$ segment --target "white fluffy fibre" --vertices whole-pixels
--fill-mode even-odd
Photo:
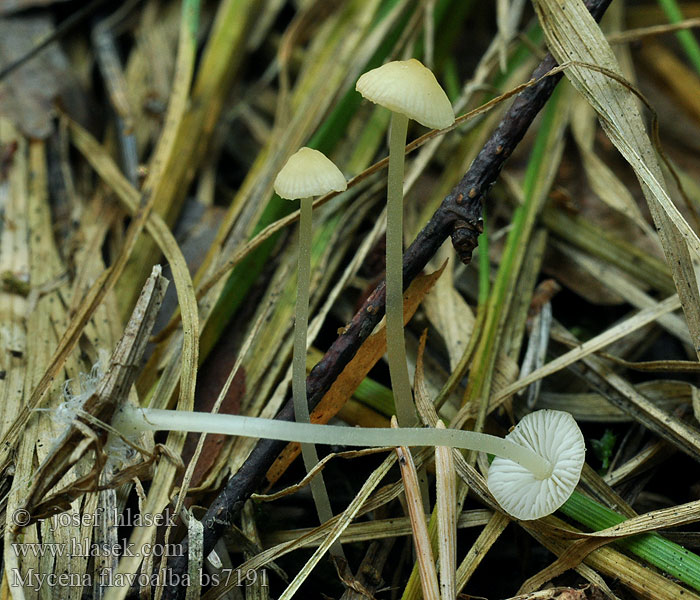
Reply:
[[[101,365],[101,360],[93,365],[90,373],[79,373],[77,386],[79,390],[75,390],[76,381],[71,379],[65,381],[62,392],[64,401],[55,409],[55,418],[60,422],[70,424],[75,418],[77,414],[82,408],[85,402],[95,391],[99,382],[104,374]]]
[[[540,410],[524,417],[507,438],[512,441],[533,450],[551,462],[553,466],[551,476],[539,480],[529,471],[511,460],[495,457],[488,474],[488,487],[502,508],[515,518],[522,520],[533,520],[550,514],[559,508],[569,497],[578,483],[585,458],[585,441],[576,421],[569,413],[552,410]]]
[[[104,375],[104,367],[108,361],[108,356],[107,352],[101,352],[99,361],[94,364],[89,373],[79,373],[77,385],[75,379],[70,379],[65,382],[62,391],[63,401],[53,412],[55,420],[69,426],[79,415],[87,399],[96,391],[99,384]],[[108,458],[106,467],[108,471],[115,471],[121,469],[124,465],[129,463],[131,458],[135,453],[132,447],[116,436],[110,434],[104,448]]]

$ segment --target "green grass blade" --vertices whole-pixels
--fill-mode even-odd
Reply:
[[[696,71],[700,74],[700,46],[691,30],[682,30],[675,33],[678,40]],[[684,17],[676,0],[657,0],[666,14],[670,22],[674,24],[683,21]]]
[[[653,532],[622,539],[614,543],[618,546],[635,555],[685,583],[695,589],[700,591],[700,557],[679,545],[663,537],[657,533]],[[576,491],[560,509],[564,514],[594,531],[602,530],[625,521],[624,517],[584,495]]]

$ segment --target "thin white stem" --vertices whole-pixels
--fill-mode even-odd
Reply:
[[[307,337],[310,285],[311,248],[312,238],[312,197],[300,199],[300,208],[297,293],[295,311],[294,340],[292,374],[292,387],[295,415],[297,422],[304,422],[308,423],[310,418],[306,390],[306,371]]]
[[[310,417],[306,389],[306,372],[307,338],[310,286],[312,231],[312,215],[313,197],[307,197],[300,200],[300,215],[299,230],[297,296],[296,300],[292,373],[292,390],[296,422],[301,423],[310,423]],[[330,501],[322,474],[322,472],[311,480],[310,487],[320,522],[324,523],[333,517]],[[311,471],[320,461],[314,443],[301,443],[301,449],[303,461],[307,472]],[[342,554],[342,549],[338,543],[332,550],[337,554]]]
[[[127,436],[145,430],[157,431],[162,430],[209,433],[310,443],[366,447],[405,446],[446,446],[456,448],[481,451],[514,461],[530,471],[540,480],[551,475],[552,467],[550,462],[532,450],[500,437],[475,432],[451,429],[417,428],[375,428],[347,427],[289,422],[270,419],[198,412],[157,409],[144,409],[126,405],[121,407],[112,425]]]
[[[387,196],[386,263],[386,322],[387,354],[397,417],[401,427],[407,427],[415,424],[416,417],[406,359],[403,316],[403,198],[404,152],[407,131],[408,117],[399,113],[392,113],[389,149]]]

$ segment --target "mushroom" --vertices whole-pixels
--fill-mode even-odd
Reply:
[[[578,483],[585,457],[585,444],[583,436],[574,419],[569,413],[552,410],[542,410],[527,414],[505,438],[520,446],[530,449],[551,463],[551,471],[546,477],[539,477],[521,465],[508,458],[495,457],[488,472],[488,487],[502,508],[511,515],[520,520],[533,520],[555,512],[570,496]]]
[[[274,186],[275,192],[282,198],[291,200],[300,199],[300,214],[298,256],[298,271],[293,360],[293,400],[297,422],[309,422],[309,416],[306,392],[306,355],[310,276],[310,258],[312,238],[312,213],[313,197],[335,191],[339,192],[347,189],[346,180],[335,164],[319,151],[304,146],[289,158],[275,179]]]
[[[585,444],[574,418],[568,413],[552,410],[542,410],[526,415],[506,438],[475,432],[451,429],[399,428],[354,428],[229,415],[158,409],[144,409],[126,404],[118,408],[112,424],[122,435],[130,437],[143,431],[163,430],[212,433],[302,442],[367,447],[400,446],[442,446],[481,451],[496,455],[488,474],[488,487],[503,509],[517,519],[532,520],[552,513],[568,499],[578,482],[585,455]]]
[[[416,59],[387,63],[362,75],[357,82],[356,89],[363,97],[392,111],[387,192],[386,267],[386,314],[387,350],[390,373],[399,423],[404,427],[414,424],[416,419],[406,361],[403,321],[403,242],[402,235],[404,158],[407,128],[409,118],[431,128],[440,129],[450,126],[454,121],[454,112],[447,96],[436,80],[432,72]]]
[[[304,423],[310,423],[306,386],[306,363],[312,233],[312,215],[313,197],[326,194],[332,191],[340,192],[347,189],[346,180],[335,164],[319,151],[303,146],[289,158],[276,177],[274,184],[275,192],[282,198],[291,200],[300,199],[300,210],[297,291],[295,315],[292,375],[292,392],[296,421]],[[330,506],[321,478],[317,478],[312,483],[313,496],[322,522],[332,517]],[[318,456],[312,444],[302,444],[302,455],[307,472],[318,463]]]

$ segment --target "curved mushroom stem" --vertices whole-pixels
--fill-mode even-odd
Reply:
[[[390,138],[387,195],[386,260],[386,332],[388,361],[397,417],[400,425],[406,427],[415,424],[416,417],[410,381],[406,361],[403,315],[403,199],[404,153],[407,133],[408,117],[400,113],[392,112]]]
[[[481,451],[511,460],[532,472],[538,480],[550,477],[553,466],[549,461],[532,450],[507,439],[487,434],[451,429],[399,428],[356,428],[304,423],[291,423],[287,421],[222,414],[158,409],[143,409],[125,404],[119,410],[112,425],[127,436],[146,430],[156,431],[162,430],[211,433],[321,444],[329,444],[366,447],[405,446],[446,446],[463,449]]]
[[[312,213],[313,197],[300,199],[300,214],[299,231],[297,296],[296,300],[292,373],[292,390],[296,422],[301,423],[310,423],[310,418],[306,388],[306,372],[307,338],[310,286],[311,249],[312,241]],[[333,517],[330,502],[323,479],[323,473],[311,480],[310,486],[320,522],[324,523]],[[307,472],[311,471],[320,461],[314,443],[302,443],[301,448],[303,461]],[[343,554],[338,543],[333,549],[336,554]]]

